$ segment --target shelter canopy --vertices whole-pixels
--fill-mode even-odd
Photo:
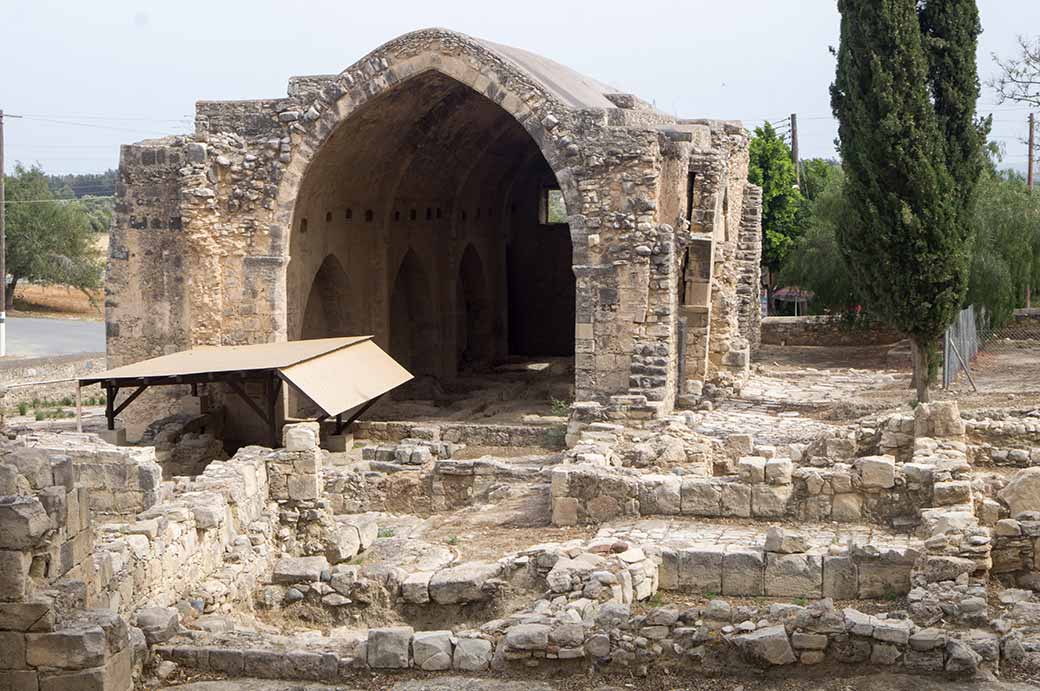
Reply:
[[[101,384],[108,393],[109,429],[114,428],[114,417],[148,386],[224,382],[241,395],[267,423],[274,425],[273,400],[282,381],[305,396],[325,413],[322,417],[337,416],[360,406],[367,407],[379,397],[413,378],[411,374],[374,343],[371,336],[356,336],[234,346],[203,346],[115,368],[79,379],[79,386]],[[240,386],[241,382],[258,379],[269,382],[268,411],[262,411]],[[139,387],[117,408],[113,407],[118,388]]]

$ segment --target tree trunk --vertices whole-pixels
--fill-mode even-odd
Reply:
[[[917,400],[920,403],[930,403],[930,379],[929,375],[930,361],[930,349],[929,344],[921,344],[915,339],[911,341],[912,350],[913,372],[912,384],[916,390]]]
[[[13,306],[13,299],[18,280],[18,276],[13,276],[12,280],[5,293],[4,307],[4,311],[11,311]],[[0,280],[2,280],[1,276]]]

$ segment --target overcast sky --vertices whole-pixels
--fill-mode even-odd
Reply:
[[[191,132],[195,100],[264,98],[284,95],[288,76],[339,72],[393,36],[422,27],[442,26],[540,53],[681,116],[741,119],[749,126],[799,113],[802,157],[833,157],[836,126],[830,115],[828,87],[833,78],[834,61],[827,48],[837,42],[839,19],[834,0],[579,0],[532,0],[504,3],[493,0],[388,0],[383,3],[318,0],[181,0],[161,2],[144,0],[4,0],[0,5],[0,108],[27,118],[6,120],[7,170],[17,161],[40,164],[49,172],[96,172],[118,165],[118,144],[164,134]],[[984,30],[979,51],[979,71],[984,80],[995,73],[991,54],[1013,55],[1017,33],[1040,35],[1040,3],[1036,0],[979,0]],[[1007,146],[1006,166],[1025,168],[1026,107],[1010,105],[995,107],[994,95],[984,88],[979,112],[995,112],[994,136]]]

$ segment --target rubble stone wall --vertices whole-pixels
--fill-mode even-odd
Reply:
[[[88,491],[91,512],[108,516],[133,516],[152,507],[160,500],[162,473],[153,447],[122,447],[111,445],[90,434],[62,433],[29,435],[25,439],[26,445],[48,456],[63,456],[71,459],[74,468],[76,485]]]
[[[808,346],[862,346],[892,344],[904,339],[903,335],[881,324],[875,324],[865,327],[847,325],[841,316],[810,315],[794,317],[772,316],[761,319],[761,343],[771,345]]]

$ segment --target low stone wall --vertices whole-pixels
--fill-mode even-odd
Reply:
[[[171,498],[138,515],[133,522],[107,524],[100,529],[94,552],[94,564],[97,575],[94,585],[96,601],[126,616],[145,605],[169,606],[181,599],[195,600],[203,611],[225,611],[235,602],[249,602],[258,580],[269,567],[264,540],[258,538],[255,550],[250,534],[269,537],[275,529],[276,513],[269,510],[266,456],[270,450],[247,446],[226,462],[213,462],[197,478],[179,478]],[[229,549],[239,553],[237,563],[225,564],[225,554]]]
[[[160,499],[161,470],[153,447],[129,447],[112,445],[91,434],[65,433],[38,433],[25,436],[25,445],[49,456],[64,456],[70,458],[74,467],[77,486],[86,489],[90,495],[90,505],[92,513],[120,517],[131,517],[154,506]]]
[[[223,675],[335,682],[352,680],[370,671],[382,673],[405,670],[515,673],[527,675],[533,667],[580,675],[593,671],[645,675],[650,667],[694,674],[726,670],[776,668],[791,665],[869,665],[916,673],[971,675],[982,669],[996,671],[1002,661],[1020,662],[1028,655],[1019,638],[978,630],[964,631],[920,626],[897,615],[867,614],[852,608],[836,609],[828,598],[809,605],[733,606],[724,600],[712,600],[707,606],[684,609],[662,606],[637,615],[625,604],[577,599],[526,617],[524,623],[501,620],[478,631],[416,631],[408,625],[353,631],[323,640],[304,641],[272,636],[246,644],[213,636],[189,646],[172,643],[154,647],[154,653],[185,668]]]
[[[22,448],[0,449],[0,688],[56,691],[60,689],[110,689],[122,691],[132,688],[134,653],[127,624],[112,610],[84,608],[97,606],[85,584],[92,580],[95,568],[91,555],[93,540],[88,489],[76,487],[75,469],[69,457],[49,456]]]
[[[482,446],[536,447],[552,449],[562,449],[565,433],[563,422],[558,426],[455,423],[432,424],[390,421],[356,421],[351,428],[355,438],[378,442],[400,442],[410,439]]]
[[[729,517],[773,520],[788,519],[853,523],[868,520],[881,524],[890,524],[901,517],[914,522],[917,506],[930,506],[931,476],[923,473],[908,476],[890,455],[856,459],[849,463],[835,463],[829,467],[801,466],[783,458],[743,457],[736,463],[737,476],[704,477],[669,474],[646,474],[585,464],[560,466],[552,470],[552,522],[558,526],[601,523],[622,516],[683,515],[718,518]]]
[[[880,324],[872,324],[868,327],[850,326],[840,317],[836,316],[810,316],[789,317],[771,316],[761,320],[761,343],[769,345],[810,346],[863,346],[892,344],[904,339],[904,336],[893,330]]]
[[[76,379],[105,369],[105,357],[103,353],[19,359],[0,364],[0,390],[6,385],[69,379],[73,381],[33,386],[20,386],[6,389],[6,395],[0,399],[0,407],[13,408],[22,402],[30,403],[34,400],[59,401],[67,397],[75,402],[76,390]],[[84,390],[84,394],[90,396],[100,396],[100,390],[95,387]]]
[[[972,444],[972,461],[978,464],[1002,466],[1027,467],[1040,465],[1040,418],[1023,417],[1000,420],[984,419],[979,420],[969,419],[965,420],[967,440]]]

